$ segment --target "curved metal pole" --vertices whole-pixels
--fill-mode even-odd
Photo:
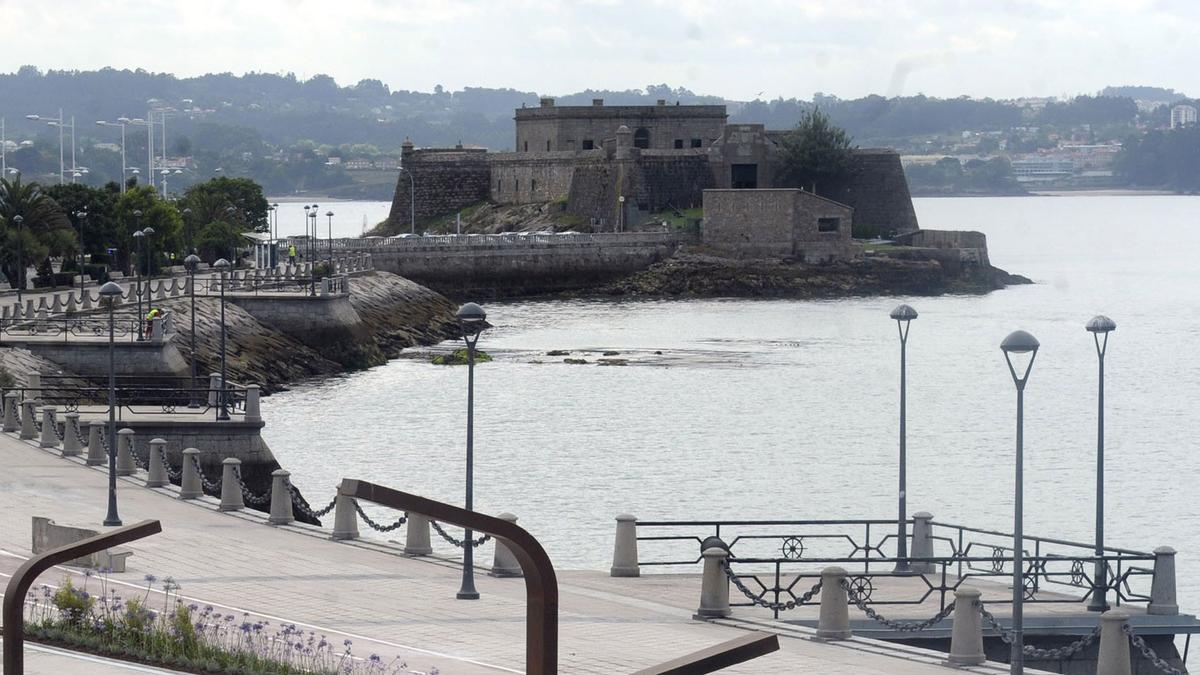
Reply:
[[[107,526],[121,526],[122,522],[119,516],[117,507],[116,486],[117,469],[116,464],[118,448],[117,442],[115,414],[117,403],[115,389],[115,350],[114,327],[114,310],[115,298],[110,296],[108,300],[109,306],[109,388],[108,397],[109,411],[107,428],[108,440],[108,498],[107,513],[102,525]]]
[[[900,411],[899,430],[899,468],[897,536],[897,561],[895,572],[906,572],[911,569],[908,559],[906,506],[906,347],[908,332],[911,322],[897,320],[897,325],[901,347]]]
[[[338,493],[391,508],[424,515],[432,519],[491,535],[497,542],[505,544],[517,559],[525,579],[527,600],[525,672],[529,675],[550,675],[557,673],[558,625],[558,586],[553,564],[537,539],[516,524],[455,506],[359,480],[343,479]]]
[[[1095,555],[1097,559],[1095,564],[1092,597],[1088,606],[1089,611],[1107,611],[1109,607],[1107,601],[1107,563],[1103,560],[1104,552],[1104,446],[1104,374],[1105,358],[1108,336],[1107,331],[1101,344],[1098,333],[1093,333],[1098,357],[1098,397],[1096,493],[1095,536]]]
[[[468,368],[467,436],[466,441],[466,483],[465,506],[468,511],[473,511],[473,391],[475,356],[475,348],[480,336],[478,332],[474,334],[474,340],[464,329],[463,338],[467,346]],[[464,550],[462,584],[460,590],[456,595],[457,599],[479,599],[480,595],[474,585],[473,547],[470,543],[473,537],[473,531],[469,528],[464,531]]]
[[[72,544],[53,549],[26,561],[14,572],[5,590],[3,604],[3,672],[10,675],[22,675],[24,671],[24,604],[27,593],[40,574],[54,566],[125,543],[153,535],[162,531],[159,520],[147,520],[130,526],[97,535]]]

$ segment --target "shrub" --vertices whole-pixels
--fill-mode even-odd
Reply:
[[[438,355],[432,358],[431,362],[436,365],[466,365],[468,362],[468,352],[466,348],[460,348],[450,354]],[[492,357],[485,352],[476,349],[475,356],[475,363],[481,363],[493,361]]]

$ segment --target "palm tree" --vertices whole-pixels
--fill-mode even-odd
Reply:
[[[44,193],[38,183],[23,183],[19,175],[12,180],[0,178],[0,244],[0,267],[12,288],[24,283],[25,269],[31,262],[41,262],[53,255],[73,254],[75,250],[75,233],[67,216],[53,199]],[[24,220],[19,225],[12,219],[19,215]]]

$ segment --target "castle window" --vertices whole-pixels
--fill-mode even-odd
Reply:
[[[515,192],[519,192],[519,179],[514,179],[514,190]]]
[[[547,152],[551,151],[551,141],[547,139],[546,144],[546,150]]]
[[[677,149],[683,149],[683,140],[681,139],[675,139],[674,142],[674,148]]]
[[[531,193],[532,193],[536,191],[537,185],[536,179],[531,179],[530,188]]]
[[[698,138],[692,138],[691,141],[691,148],[702,148],[702,140]]]
[[[524,152],[528,152],[528,141],[525,141],[524,143],[523,150]]]
[[[594,141],[591,139],[586,139],[582,141],[582,150],[590,150],[594,149]]]
[[[818,232],[837,232],[840,227],[840,218],[836,217],[823,217],[818,219]]]
[[[633,139],[633,146],[637,148],[646,149],[650,148],[650,133],[648,129],[644,127],[640,127],[635,131]]]

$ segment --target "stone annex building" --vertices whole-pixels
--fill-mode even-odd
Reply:
[[[410,218],[410,190],[415,196],[417,220],[442,216],[485,201],[503,205],[555,202],[598,232],[619,231],[637,226],[650,214],[702,206],[709,191],[777,188],[774,179],[782,131],[766,130],[762,124],[728,124],[724,105],[669,105],[662,99],[653,106],[605,106],[601,98],[589,106],[556,106],[553,98],[542,98],[539,107],[515,110],[516,143],[514,152],[492,152],[475,148],[417,148],[407,139],[402,148],[402,167],[389,218],[394,229],[405,232]],[[891,150],[863,149],[854,151],[855,169],[844,183],[816,186],[820,198],[762,194],[750,202],[743,196],[719,211],[740,215],[764,200],[771,201],[770,209],[791,215],[810,206],[826,208],[835,201],[841,238],[849,238],[850,209],[856,230],[874,233],[908,232],[919,228],[898,154]],[[822,228],[834,227],[833,215],[825,214]],[[705,227],[709,225],[711,217],[706,208]]]

